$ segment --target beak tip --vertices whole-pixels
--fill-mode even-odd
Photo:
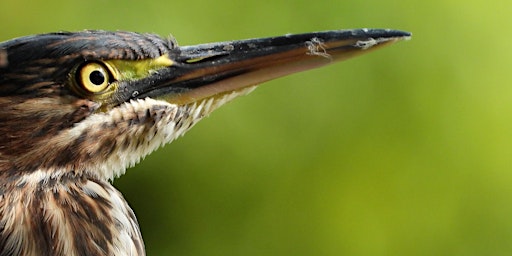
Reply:
[[[382,41],[394,41],[409,40],[412,38],[412,34],[413,33],[404,31],[391,29],[368,29],[365,28],[361,29],[357,29],[353,30],[353,35],[356,37],[360,36],[363,37],[368,37],[376,39],[380,39]]]
[[[365,50],[376,48],[381,46],[388,45],[400,41],[406,41],[412,39],[412,33],[398,30],[388,29],[368,29],[364,28],[362,29],[358,29],[352,30],[352,36],[359,39],[352,45],[354,49]]]

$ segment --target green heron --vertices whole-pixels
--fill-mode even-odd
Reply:
[[[88,31],[54,33],[23,37],[0,43],[0,202],[0,255],[144,255],[145,251],[135,214],[121,195],[110,182],[160,146],[181,136],[201,119],[225,103],[252,90],[261,82],[346,59],[409,37],[407,32],[385,29],[356,29],[331,31],[179,47],[173,39],[164,39],[156,35],[127,32]]]

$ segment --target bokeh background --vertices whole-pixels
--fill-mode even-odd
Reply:
[[[172,33],[181,45],[333,29],[368,27],[389,27],[413,32],[413,39],[349,61],[269,82],[254,92],[223,107],[201,122],[184,137],[156,152],[114,182],[132,205],[139,219],[149,255],[489,255],[512,255],[512,87],[511,78],[512,58],[510,26],[512,22],[512,1],[499,0],[490,2],[453,0],[409,1],[324,0],[308,1],[275,0],[267,3],[252,0],[190,1],[51,1],[1,0],[0,5],[1,41],[29,34],[64,30],[100,29],[151,32],[166,36]]]

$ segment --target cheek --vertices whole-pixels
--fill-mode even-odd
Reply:
[[[65,119],[67,123],[71,125],[79,122],[83,120],[87,117],[91,115],[100,108],[100,104],[90,100],[86,99],[80,99],[75,101],[69,106],[72,106],[72,111],[69,111]]]
[[[34,145],[41,141],[45,141],[66,129],[73,126],[89,116],[99,107],[99,104],[88,100],[73,98],[63,98],[44,97],[36,99],[24,99],[12,100],[8,102],[2,102],[2,111],[0,111],[0,133],[5,136],[0,136],[0,144],[5,146],[0,148],[0,155],[10,155],[12,152],[2,151],[5,149],[24,151],[28,150]]]

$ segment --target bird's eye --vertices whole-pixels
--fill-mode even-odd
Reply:
[[[111,76],[109,71],[107,67],[100,63],[94,62],[90,62],[85,64],[78,69],[77,76],[77,81],[80,86],[87,92],[92,93],[100,93],[104,91],[110,84]]]

